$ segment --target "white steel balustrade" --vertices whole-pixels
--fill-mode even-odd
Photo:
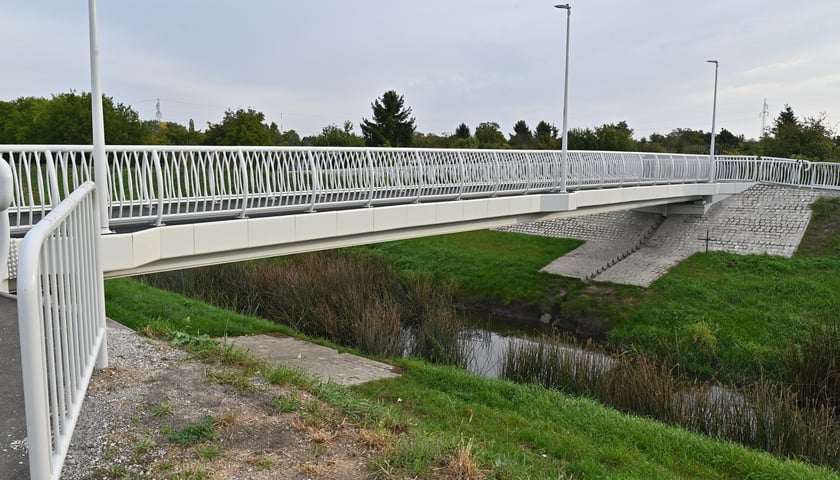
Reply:
[[[18,309],[30,469],[31,479],[58,479],[94,366],[101,368],[107,366],[107,355],[103,277],[99,254],[99,215],[93,182],[85,182],[32,228],[25,237],[21,246],[18,274]]]
[[[422,202],[554,192],[561,188],[561,156],[559,151],[273,147],[215,147],[109,146],[106,150],[108,169],[108,212],[111,225],[153,225],[201,217],[224,218],[401,203]],[[11,165],[15,181],[14,198],[10,211],[13,232],[24,232],[50,211],[57,202],[84,181],[91,180],[94,171],[91,146],[0,146],[0,155]],[[707,182],[710,167],[708,156],[609,152],[568,152],[568,190],[677,183]]]
[[[569,192],[586,189],[708,182],[710,177],[720,181],[760,182],[820,188],[839,188],[840,173],[833,164],[744,156],[717,156],[713,172],[708,155],[583,151],[568,151],[568,176],[563,183],[560,151],[365,148],[110,146],[106,148],[109,222],[111,226],[153,225],[199,218],[227,218],[368,206],[557,192],[564,183]],[[10,216],[13,233],[25,232],[56,205],[61,198],[93,176],[92,146],[0,146],[0,155],[11,165],[15,182]]]

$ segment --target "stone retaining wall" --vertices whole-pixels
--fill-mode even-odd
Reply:
[[[725,251],[740,254],[766,254],[790,257],[795,253],[807,227],[811,215],[810,204],[821,196],[840,196],[840,192],[833,192],[764,185],[757,185],[740,194],[734,195],[713,206],[706,215],[670,215],[645,239],[645,235],[657,221],[658,215],[629,211],[600,214],[510,226],[499,230],[583,240],[587,243],[543,268],[546,272],[578,278],[644,286],[648,286],[675,265],[691,255],[706,249],[708,231],[708,251]],[[616,262],[617,255],[632,251]]]

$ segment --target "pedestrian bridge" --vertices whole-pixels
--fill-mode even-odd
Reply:
[[[771,158],[662,154],[652,153],[334,148],[106,147],[104,156],[95,159],[92,146],[0,146],[0,291],[18,291],[16,299],[2,301],[2,315],[9,316],[9,301],[17,303],[17,319],[1,318],[0,331],[16,322],[19,328],[21,377],[16,375],[15,352],[0,351],[9,361],[12,387],[0,408],[6,423],[18,421],[19,380],[23,381],[30,474],[32,479],[58,479],[93,369],[107,366],[107,346],[102,278],[167,270],[419,236],[464,231],[557,217],[635,208],[660,207],[664,213],[704,213],[710,205],[757,182],[831,189],[840,188],[840,165]],[[9,455],[1,454],[0,463],[5,469]]]
[[[107,180],[97,184],[104,234],[101,238],[103,272],[108,278],[413,237],[479,229],[564,216],[665,205],[670,213],[702,213],[722,196],[737,193],[757,181],[833,189],[840,175],[837,165],[754,157],[697,155],[579,151],[569,151],[565,164],[560,151],[387,149],[366,148],[109,146],[106,150]],[[0,155],[10,168],[12,181],[8,236],[12,236],[8,278],[14,286],[16,247],[22,236],[79,186],[94,177],[93,149],[89,146],[0,146]]]

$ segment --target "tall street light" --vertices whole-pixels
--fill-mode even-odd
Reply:
[[[101,226],[101,233],[105,234],[110,233],[108,208],[107,167],[105,149],[105,144],[102,93],[99,68],[99,51],[96,6],[96,0],[89,0],[89,30],[90,52],[91,88],[92,116],[92,127],[94,175],[99,206]]]
[[[567,160],[568,154],[568,89],[569,63],[569,41],[571,8],[570,4],[558,4],[553,7],[560,9],[565,9],[567,13],[565,67],[564,98],[563,113],[562,138],[562,147],[561,162],[562,166],[561,193],[566,193],[567,189],[568,164]]]
[[[718,70],[719,64],[718,60],[707,60],[708,63],[713,63],[715,66],[715,81],[714,85],[713,108],[710,149],[710,172],[709,176],[710,182],[715,182],[715,135],[716,103],[718,79]]]

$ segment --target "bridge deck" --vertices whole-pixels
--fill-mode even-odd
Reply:
[[[28,456],[22,446],[22,442],[26,436],[26,428],[20,355],[17,303],[15,299],[5,296],[0,296],[0,364],[4,366],[0,371],[0,428],[0,478],[8,480],[21,480],[29,478]]]

